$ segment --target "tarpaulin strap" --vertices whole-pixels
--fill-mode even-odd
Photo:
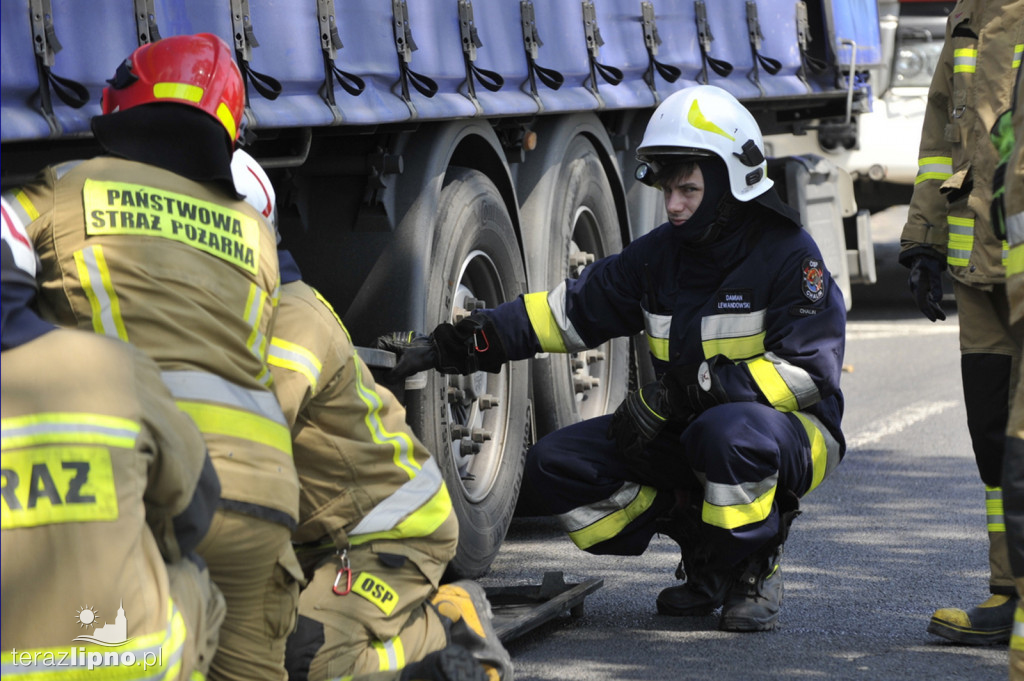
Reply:
[[[722,77],[727,77],[732,73],[734,66],[728,62],[711,57],[709,53],[711,44],[715,38],[711,33],[707,17],[706,4],[701,0],[695,0],[695,17],[698,33],[698,42],[700,47],[702,60],[702,69],[697,81],[703,84],[708,84],[707,68],[710,66],[715,73]]]
[[[413,39],[409,20],[406,0],[392,0],[394,34],[396,50],[399,58],[400,80],[395,84],[400,86],[401,97],[406,103],[414,118],[417,114],[415,107],[412,102],[409,87],[410,82],[419,93],[428,98],[434,97],[438,90],[438,85],[433,79],[412,70],[410,66],[413,52],[418,49]]]
[[[539,47],[543,45],[538,32],[536,24],[534,7],[532,0],[520,0],[520,10],[523,41],[529,68],[529,75],[530,93],[543,111],[543,106],[538,95],[537,80],[550,89],[557,90],[564,84],[564,75],[556,70],[539,66],[536,61],[539,53]]]
[[[55,55],[63,48],[56,35],[50,0],[30,0],[29,5],[31,26],[39,83],[39,87],[35,94],[39,97],[40,111],[50,127],[51,136],[59,136],[63,131],[53,111],[51,89],[63,103],[73,108],[81,108],[90,98],[88,91],[83,85],[73,80],[58,76],[52,72]]]
[[[656,58],[659,46],[662,42],[657,30],[653,3],[645,0],[641,4],[641,19],[645,43],[649,56],[649,65],[642,79],[647,83],[655,97],[655,102],[660,102],[660,97],[657,90],[654,75],[656,71],[666,82],[673,83],[681,76],[681,68],[659,62]]]
[[[595,4],[590,0],[582,0],[583,22],[590,60],[589,88],[598,100],[599,104],[603,109],[604,103],[598,91],[597,75],[600,74],[605,81],[614,86],[619,84],[624,78],[623,72],[617,68],[602,64],[598,60],[600,48],[604,43],[597,22]]]
[[[751,49],[753,65],[747,76],[750,81],[757,86],[762,95],[766,94],[764,88],[760,85],[759,66],[764,69],[769,75],[775,75],[781,70],[782,64],[779,60],[762,55],[760,52],[764,36],[760,28],[757,5],[755,0],[746,0],[746,13],[748,36]]]
[[[477,56],[476,49],[483,47],[475,25],[471,0],[459,0],[458,4],[460,27],[460,34],[467,73],[466,82],[469,96],[476,106],[479,112],[482,113],[482,109],[476,101],[475,81],[479,81],[484,88],[492,92],[498,91],[504,84],[504,78],[497,72],[477,67],[475,63]]]
[[[155,42],[161,39],[156,19],[154,4],[154,0],[134,0],[135,17],[137,29],[137,33],[138,45],[140,46]]]
[[[318,92],[322,98],[331,108],[335,115],[336,120],[341,121],[341,116],[336,107],[334,84],[335,79],[348,94],[358,97],[365,89],[365,82],[358,76],[338,68],[335,62],[339,50],[344,47],[338,31],[334,0],[317,0],[319,32],[324,63],[325,79]]]
[[[269,100],[274,100],[282,93],[282,85],[278,80],[268,75],[257,72],[251,68],[252,48],[260,46],[255,36],[251,19],[248,0],[231,0],[232,24],[236,55],[243,77],[243,81],[247,83],[251,82],[255,90],[263,97]],[[247,113],[251,116],[248,101],[248,87],[246,87],[246,103]]]
[[[809,45],[812,40],[809,22],[807,6],[805,0],[798,0],[796,4],[796,26],[798,43],[801,60],[801,66],[797,74],[806,84],[808,73],[815,74],[820,74],[825,72],[827,68],[827,63],[810,55]]]

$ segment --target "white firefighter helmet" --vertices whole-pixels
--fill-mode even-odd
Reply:
[[[736,199],[746,202],[762,194],[773,186],[773,181],[768,178],[763,139],[760,129],[750,112],[729,92],[715,86],[699,85],[680,90],[668,97],[658,106],[649,122],[637,151],[637,158],[656,172],[667,164],[688,156],[719,156],[727,167],[731,192]],[[644,173],[638,168],[638,179]]]
[[[243,196],[246,202],[262,214],[276,228],[276,196],[274,188],[264,169],[251,155],[241,149],[236,149],[233,154],[231,164],[231,169],[233,180],[237,193]]]

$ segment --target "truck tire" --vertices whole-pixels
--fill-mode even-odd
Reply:
[[[473,578],[485,575],[501,545],[513,515],[521,483],[525,458],[529,402],[528,365],[524,362],[510,362],[497,374],[479,372],[470,376],[448,376],[429,371],[425,389],[408,392],[408,421],[440,463],[460,525],[457,555],[448,566],[448,579]],[[448,169],[438,203],[432,256],[429,266],[426,318],[431,325],[455,319],[477,307],[491,307],[519,296],[525,285],[525,269],[512,220],[497,188],[482,172],[454,166]]]
[[[564,155],[550,215],[547,269],[549,290],[565,279],[578,277],[587,263],[622,250],[622,238],[611,187],[597,152],[587,136],[577,135],[569,144]],[[615,339],[592,350],[569,354],[549,354],[533,361],[533,380],[538,435],[543,435],[581,420],[602,415],[615,408],[626,395],[630,351],[628,339]]]

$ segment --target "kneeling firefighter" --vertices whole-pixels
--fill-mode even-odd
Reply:
[[[762,135],[753,117],[730,93],[712,86],[696,86],[674,93],[656,109],[638,151],[638,178],[662,190],[669,220],[616,254],[601,259],[551,291],[528,294],[402,344],[397,334],[380,339],[380,345],[402,353],[392,377],[398,379],[429,367],[445,373],[499,372],[506,361],[527,358],[541,352],[575,352],[645,331],[657,380],[631,392],[613,414],[582,421],[546,435],[531,448],[526,465],[526,481],[580,549],[596,554],[639,555],[658,531],[680,542],[683,557],[676,575],[687,581],[659,593],[657,611],[667,615],[703,615],[722,607],[720,629],[735,631],[770,630],[777,624],[783,592],[778,560],[800,497],[816,487],[837,466],[846,449],[840,425],[843,408],[840,380],[845,338],[845,304],[811,236],[800,227],[798,215],[782,203],[768,178]]]

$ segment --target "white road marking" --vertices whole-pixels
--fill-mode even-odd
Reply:
[[[909,323],[903,322],[891,323],[869,322],[852,322],[847,324],[846,335],[847,340],[868,340],[904,336],[950,334],[957,334],[959,330],[959,324],[947,322],[939,322]]]
[[[942,401],[938,402],[925,402],[907,407],[897,412],[874,429],[848,438],[846,448],[851,449],[859,448],[871,445],[888,436],[898,433],[915,424],[925,419],[940,413],[958,404],[956,401]]]

